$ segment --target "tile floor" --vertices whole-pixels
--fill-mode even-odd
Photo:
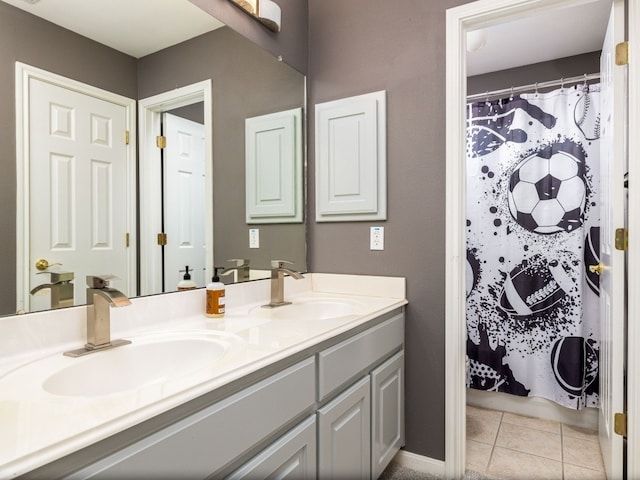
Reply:
[[[466,445],[467,469],[483,473],[496,478],[503,479],[606,480],[598,439],[597,432],[567,425],[558,422],[522,416],[509,413],[467,406],[467,441]]]

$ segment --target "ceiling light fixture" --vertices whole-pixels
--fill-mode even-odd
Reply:
[[[229,0],[243,10],[246,13],[254,18],[270,30],[274,32],[279,32],[281,27],[281,9],[273,0]]]

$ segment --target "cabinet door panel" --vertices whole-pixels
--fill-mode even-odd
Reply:
[[[316,417],[312,416],[293,429],[229,476],[227,480],[254,479],[260,478],[271,479],[285,479],[298,480],[315,478],[316,470]]]
[[[352,478],[365,479],[370,477],[371,444],[370,439],[370,380],[368,375],[355,384],[318,411],[318,473],[320,478],[333,478],[337,479]]]
[[[400,448],[404,443],[404,355],[403,351],[395,355],[371,373],[372,405],[372,478],[377,478],[382,472]]]

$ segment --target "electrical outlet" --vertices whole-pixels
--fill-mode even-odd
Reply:
[[[371,227],[370,232],[370,250],[384,250],[384,227],[377,226],[375,227]]]
[[[260,248],[259,247],[259,229],[255,228],[251,228],[253,229],[249,229],[249,248],[254,249]]]

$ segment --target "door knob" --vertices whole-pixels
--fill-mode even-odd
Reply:
[[[599,264],[595,265],[590,265],[589,267],[589,271],[592,273],[596,273],[597,275],[601,275],[604,268],[604,265],[600,262]]]
[[[35,266],[38,270],[43,271],[47,269],[52,266],[59,265],[63,265],[60,263],[54,263],[50,264],[46,259],[41,258],[36,261]]]

